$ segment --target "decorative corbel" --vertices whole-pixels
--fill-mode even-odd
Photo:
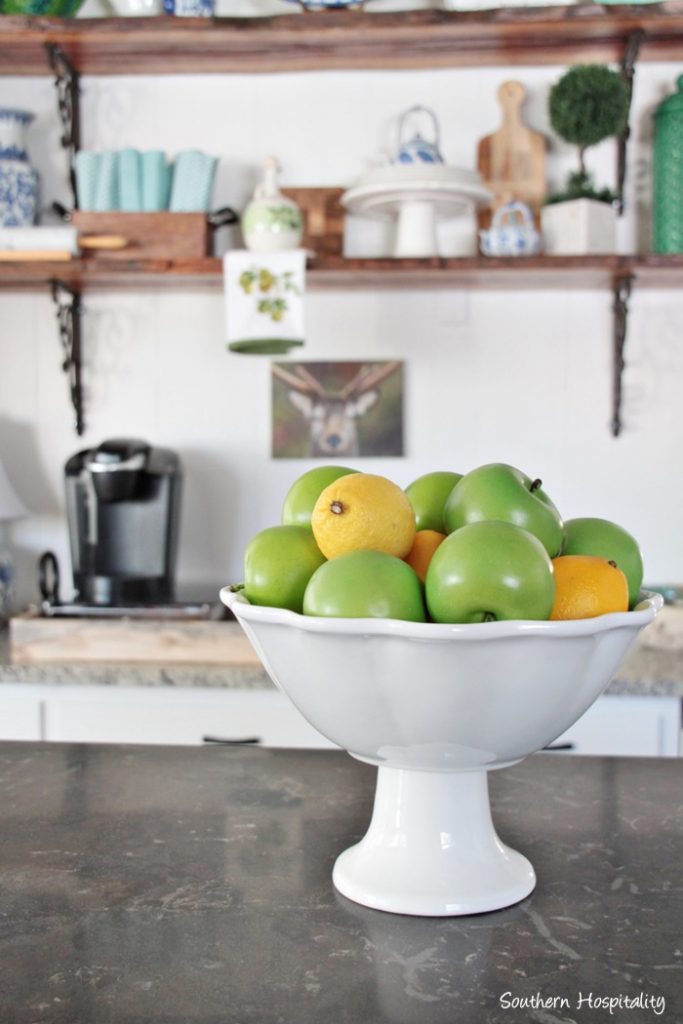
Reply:
[[[67,374],[71,401],[75,414],[74,426],[77,434],[82,435],[84,431],[82,378],[81,320],[82,312],[81,297],[78,291],[57,280],[52,280],[50,284],[52,297],[56,311],[60,341],[63,351],[62,371]]]
[[[629,119],[623,131],[617,141],[617,211],[620,216],[624,210],[624,191],[627,163],[627,150],[630,133],[630,111],[636,65],[640,49],[645,36],[645,31],[641,28],[628,35],[624,53],[620,65],[620,73],[627,87],[629,102]]]
[[[617,277],[614,282],[613,291],[613,398],[611,428],[612,436],[619,437],[622,427],[621,413],[622,395],[622,378],[625,367],[624,350],[627,333],[628,309],[628,304],[631,293],[632,275],[626,274]]]
[[[57,90],[58,110],[62,128],[61,144],[68,154],[69,164],[69,177],[75,208],[77,204],[77,193],[74,162],[75,154],[80,147],[80,75],[59,46],[53,43],[45,43],[50,65],[55,75],[55,85]]]

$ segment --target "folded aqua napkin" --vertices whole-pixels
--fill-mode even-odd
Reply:
[[[174,168],[169,209],[176,212],[206,212],[210,209],[211,194],[217,162],[216,158],[196,150],[187,150],[177,155]]]
[[[95,207],[100,161],[100,153],[82,150],[75,154],[75,169],[78,206],[82,211],[94,211]]]
[[[141,156],[142,196],[142,209],[146,212],[153,212],[168,209],[171,179],[171,168],[167,161],[164,151],[154,151],[142,151]]]
[[[137,212],[142,210],[142,173],[140,152],[135,149],[128,148],[119,151],[117,155],[118,163],[118,186],[119,210],[127,212]]]
[[[97,212],[113,211],[119,209],[118,196],[117,153],[113,151],[106,151],[100,154],[94,208]]]

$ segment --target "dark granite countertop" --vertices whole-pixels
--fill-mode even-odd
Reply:
[[[501,838],[531,858],[539,877],[536,891],[522,903],[503,911],[466,918],[434,919],[401,917],[367,909],[343,899],[332,887],[330,874],[335,855],[364,833],[371,809],[375,771],[342,753],[232,748],[167,748],[0,743],[0,1019],[3,1024],[454,1024],[584,1024],[683,1020],[683,941],[681,937],[681,845],[683,763],[673,760],[533,757],[515,767],[491,775],[493,813]],[[619,999],[611,1011],[596,1000]],[[516,1009],[514,1000],[532,1000],[526,1009]]]

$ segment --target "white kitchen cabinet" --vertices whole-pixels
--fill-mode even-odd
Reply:
[[[43,734],[42,723],[42,700],[32,687],[8,684],[0,687],[0,739],[11,740],[40,740]]]
[[[200,744],[207,737],[236,741],[257,739],[261,745],[273,747],[332,748],[332,744],[318,733],[280,692],[267,690],[249,691],[187,688],[169,689],[94,686],[90,687],[55,687],[44,703],[45,739],[72,742],[179,744]]]
[[[568,753],[593,755],[636,756],[678,756],[680,752],[681,726],[681,700],[675,697],[606,695],[602,697],[554,743],[572,745]]]
[[[67,742],[129,743],[183,745],[201,744],[208,737],[235,741],[258,739],[262,746],[332,749],[334,745],[309,725],[285,695],[275,690],[255,690],[117,686],[0,684],[0,739],[49,740]],[[602,696],[555,744],[570,744],[569,754],[639,756],[678,756],[680,752],[681,700],[674,697]]]

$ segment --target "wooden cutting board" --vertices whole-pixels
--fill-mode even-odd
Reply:
[[[93,662],[130,663],[238,665],[260,668],[261,663],[254,649],[236,621],[154,621],[148,620],[44,617],[37,614],[25,613],[10,619],[10,662],[24,664]]]
[[[537,218],[546,193],[546,138],[540,133],[532,130],[523,123],[522,110],[527,91],[521,82],[507,81],[499,88],[498,97],[502,112],[502,126],[495,132],[481,139],[478,148],[478,169],[484,182],[495,195],[490,209],[481,211],[480,227],[488,227],[493,212],[503,203],[516,199],[528,203]]]

